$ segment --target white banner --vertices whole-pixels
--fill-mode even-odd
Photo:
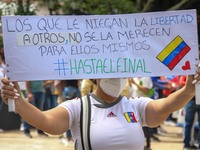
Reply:
[[[73,79],[96,78],[108,78],[125,77],[148,76],[182,75],[195,74],[199,57],[198,50],[197,25],[196,10],[184,10],[180,11],[173,11],[115,15],[98,15],[76,16],[2,16],[4,47],[7,66],[8,71],[7,76],[13,81],[39,80],[56,79]]]

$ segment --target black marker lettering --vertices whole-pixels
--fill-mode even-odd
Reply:
[[[10,32],[15,32],[15,30],[9,29],[10,26],[7,19],[6,18],[6,23],[7,31]]]
[[[22,32],[23,30],[23,24],[21,20],[19,19],[17,19],[15,25],[16,29],[18,32]]]

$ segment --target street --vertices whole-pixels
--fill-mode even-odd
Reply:
[[[74,150],[72,145],[65,146],[64,144],[60,142],[58,136],[55,136],[49,135],[49,137],[38,137],[37,133],[36,133],[35,129],[32,129],[31,133],[33,136],[32,140],[24,136],[22,131],[17,130],[0,132],[0,150],[42,150],[46,149],[51,150]],[[160,142],[159,142],[152,140],[151,145],[152,150],[182,150],[183,148],[183,139],[181,134],[182,132],[182,128],[180,127],[174,127],[163,125],[161,126],[168,132],[164,135],[155,135],[162,141]]]

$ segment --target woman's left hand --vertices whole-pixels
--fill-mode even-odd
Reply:
[[[187,77],[186,86],[184,87],[186,87],[188,92],[192,92],[192,94],[195,90],[195,86],[193,85],[198,84],[199,84],[200,80],[200,65],[199,63],[198,68],[195,75],[190,75]]]

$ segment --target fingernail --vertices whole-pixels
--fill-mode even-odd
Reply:
[[[18,99],[18,97],[16,96],[14,96],[14,99]]]
[[[16,94],[18,92],[15,88],[14,91]]]
[[[14,95],[19,97],[21,95],[18,93],[14,93],[16,94]]]
[[[11,82],[8,84],[13,87],[14,87],[14,84]]]
[[[193,84],[197,83],[197,80],[196,79],[192,81],[192,85]]]
[[[198,64],[198,67],[200,67],[200,64]]]
[[[193,77],[195,78],[199,77],[199,74],[197,74]]]

